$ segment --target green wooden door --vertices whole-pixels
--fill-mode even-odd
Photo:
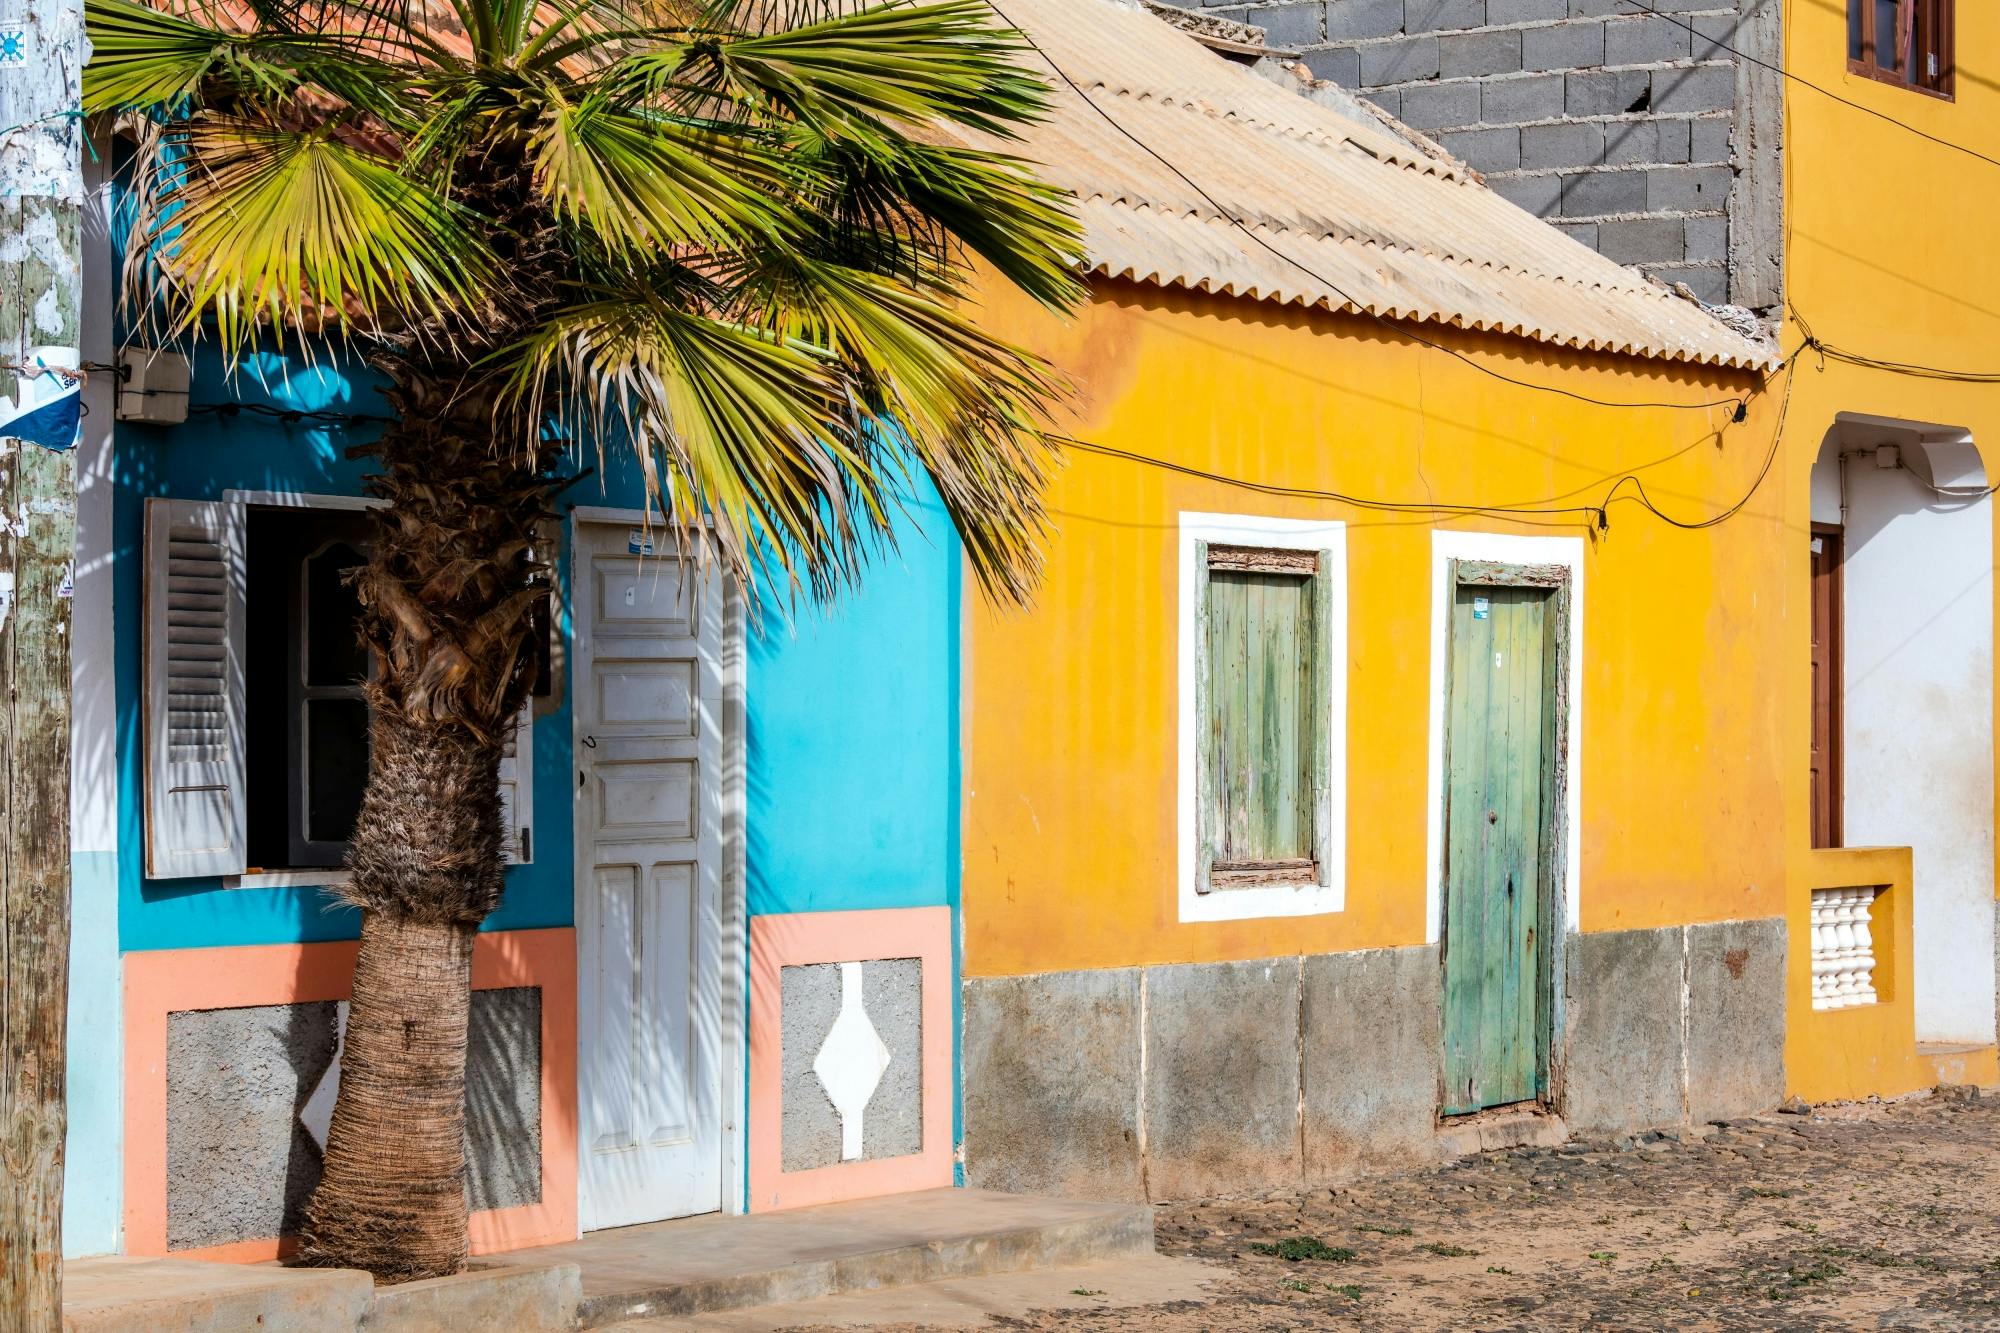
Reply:
[[[1452,1115],[1534,1099],[1546,1093],[1548,951],[1544,924],[1548,897],[1549,758],[1554,754],[1555,589],[1461,583],[1456,586],[1451,628],[1444,914],[1444,1111]]]

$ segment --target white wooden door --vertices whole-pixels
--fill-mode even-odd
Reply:
[[[578,522],[573,583],[576,668],[572,690],[577,778],[579,990],[580,1222],[585,1231],[717,1210],[721,1206],[720,803],[723,710],[719,671],[723,599],[716,579],[697,589],[695,571],[679,567],[656,530],[648,539],[629,526]],[[657,541],[661,555],[641,554],[648,540]]]

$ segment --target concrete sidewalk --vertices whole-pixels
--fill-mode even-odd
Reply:
[[[420,1333],[503,1328],[523,1333],[597,1327],[631,1319],[696,1315],[920,1284],[1151,1256],[1154,1218],[1148,1206],[1034,1198],[971,1190],[938,1190],[744,1217],[709,1216],[594,1233],[575,1242],[478,1258],[470,1271],[450,1278],[377,1288],[365,1273],[161,1258],[109,1258],[74,1261],[66,1269],[65,1328],[80,1333],[134,1330],[215,1333],[253,1327],[268,1333]]]
[[[821,1298],[841,1293],[1080,1264],[1153,1252],[1153,1214],[1146,1205],[1093,1203],[969,1190],[940,1190],[742,1217],[708,1216],[593,1233],[578,1241],[491,1257],[496,1264],[576,1264],[582,1274],[581,1325],[588,1328],[623,1320],[689,1315]]]

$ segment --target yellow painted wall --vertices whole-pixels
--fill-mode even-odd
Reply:
[[[1432,518],[1272,496],[1075,451],[1049,494],[1055,520],[1046,579],[1031,610],[971,609],[966,670],[965,972],[971,976],[1334,951],[1422,942],[1425,918]],[[1678,516],[1699,517],[1744,494],[1765,458],[1776,401],[1759,398],[1748,423],[1727,426],[1729,410],[1606,409],[1498,382],[1438,352],[1420,349],[1364,318],[1302,313],[1253,302],[1108,282],[1069,327],[1001,293],[986,314],[990,328],[1045,350],[1078,378],[1075,436],[1213,472],[1383,498],[1494,505],[1596,501],[1619,472],[1638,468],[1655,500]],[[1771,485],[1737,518],[1704,534],[1676,531],[1626,499],[1612,506],[1609,532],[1588,542],[1583,589],[1582,928],[1595,931],[1780,914],[1784,909],[1784,713],[1770,705],[1789,675],[1783,612],[1764,595],[1789,548],[1783,486]],[[1342,519],[1349,524],[1346,910],[1323,917],[1180,925],[1176,909],[1177,517],[1181,510]],[[1605,398],[1699,403],[1743,392],[1753,376],[1562,352],[1521,339],[1453,334],[1428,331],[1509,374]],[[1566,516],[1448,518],[1448,527],[1584,535],[1587,522]]]
[[[1994,220],[2000,212],[2000,168],[1920,138],[1911,128],[2000,158],[2000,5],[1963,0],[1957,7],[1958,86],[1952,102],[1880,83],[1847,72],[1844,5],[1835,0],[1786,0],[1786,68],[1902,125],[1893,124],[1788,81],[1786,95],[1786,291],[1794,314],[1783,336],[1786,351],[1801,343],[1806,326],[1822,341],[1872,358],[1955,369],[2000,370],[2000,250]],[[1953,383],[1816,359],[1809,354],[1802,363],[1786,430],[1785,513],[1793,530],[1808,530],[1810,470],[1826,432],[1843,411],[1968,427],[1986,454],[1989,478],[2000,479],[2000,386]],[[1815,1096],[1891,1095],[1932,1081],[1916,1061],[1908,986],[1881,1020],[1900,1024],[1903,1054],[1858,1060],[1842,1034],[1809,1011],[1809,953],[1794,933],[1788,1066],[1794,1089]],[[1783,596],[1789,616],[1783,684],[1788,875],[1795,931],[1804,920],[1811,889],[1826,873],[1825,857],[1810,850],[1806,756],[1810,736],[1809,550],[1802,536],[1785,548]]]

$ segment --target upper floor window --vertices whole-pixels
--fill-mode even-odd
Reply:
[[[1948,97],[1954,93],[1955,0],[1848,0],[1848,50],[1850,70],[1877,79]]]

